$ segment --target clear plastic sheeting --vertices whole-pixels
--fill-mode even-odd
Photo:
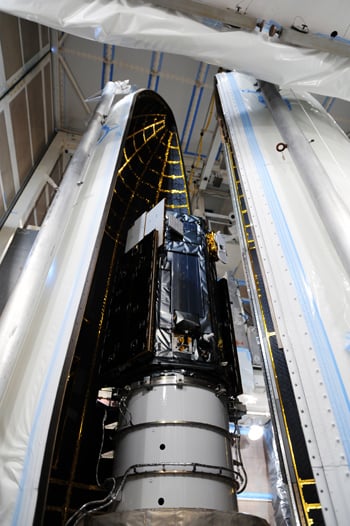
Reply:
[[[0,10],[81,37],[105,43],[138,49],[159,51],[186,56],[228,69],[234,69],[251,74],[257,78],[286,87],[307,91],[317,94],[350,100],[350,58],[310,49],[292,46],[279,43],[277,38],[271,38],[266,30],[261,32],[257,29],[250,32],[242,30],[223,31],[214,24],[208,25],[184,15],[130,0],[116,0],[109,2],[94,0],[87,3],[82,0],[56,2],[17,0],[10,3],[6,0],[0,0]],[[327,26],[329,14],[329,5],[325,2],[317,10],[313,9],[309,14],[322,20],[317,26],[322,29]],[[272,5],[268,9],[262,5],[249,10],[248,15],[263,18],[276,15]],[[341,9],[335,10],[335,14],[339,13],[337,23],[341,27],[347,7],[344,1]],[[293,21],[291,8],[287,2],[285,6],[292,25]],[[295,9],[295,18],[297,26],[301,9]],[[282,8],[278,15],[280,20],[286,20]],[[338,28],[331,27],[330,32]],[[336,22],[335,15],[332,24]]]
[[[283,479],[280,462],[273,431],[272,423],[270,422],[264,427],[264,444],[270,483],[273,497],[272,502],[274,513],[274,518],[277,526],[289,526],[291,523],[291,519],[289,498],[288,489]]]
[[[143,526],[147,525],[158,526],[164,526],[165,523],[168,526],[247,526],[268,526],[268,522],[264,519],[253,515],[238,512],[228,513],[214,510],[192,509],[149,509],[115,513],[108,513],[93,517],[90,517],[85,520],[85,526]]]

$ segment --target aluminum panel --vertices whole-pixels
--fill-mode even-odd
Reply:
[[[30,125],[34,159],[39,159],[42,154],[45,147],[45,131],[44,110],[43,103],[44,101],[42,83],[42,73],[40,70],[37,75],[31,80],[27,87],[30,121]]]
[[[40,48],[39,35],[39,25],[28,20],[24,19],[20,19],[21,34],[22,38],[22,43],[24,63],[26,63],[39,52]]]
[[[7,80],[19,70],[23,66],[19,33],[18,18],[1,12],[0,21],[1,49],[3,58],[6,80]]]
[[[50,140],[54,132],[54,118],[53,113],[52,90],[51,66],[51,62],[44,67],[44,92],[45,96],[46,116],[47,140]]]
[[[23,184],[31,169],[32,165],[32,161],[30,143],[30,132],[27,114],[27,106],[25,90],[23,88],[10,103],[10,107],[13,130],[15,145],[19,176],[20,178],[21,184]]]

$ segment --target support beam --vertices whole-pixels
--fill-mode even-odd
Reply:
[[[221,142],[221,134],[219,128],[217,124],[214,134],[210,148],[209,154],[205,165],[200,178],[199,190],[205,190],[208,184],[214,165],[218,152]]]
[[[226,25],[231,25],[237,28],[242,28],[250,30],[254,30],[258,23],[257,18],[246,15],[240,13],[238,9],[235,11],[231,9],[207,5],[191,0],[173,0],[170,2],[167,0],[152,0],[151,4],[183,13],[189,16],[196,16],[208,18],[219,21]]]
[[[67,134],[59,132],[55,137],[22,193],[0,231],[0,264],[17,229],[18,228],[23,228],[32,210],[46,183],[54,184],[50,176],[66,144]]]
[[[292,28],[281,28],[278,41],[283,44],[306,48],[320,51],[343,57],[349,58],[350,54],[350,46],[349,41],[342,40],[338,40],[334,37],[306,32],[304,33]]]
[[[72,72],[64,58],[60,54],[59,57],[59,63],[62,67],[67,76],[83,107],[88,115],[92,114],[91,113],[91,109],[85,100],[85,97],[74,76]]]

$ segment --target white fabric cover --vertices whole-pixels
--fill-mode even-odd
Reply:
[[[146,525],[153,526],[191,526],[268,526],[267,521],[262,518],[248,514],[236,512],[230,513],[222,512],[214,510],[194,509],[147,509],[124,512],[106,513],[85,519],[85,524],[91,526],[144,526]]]
[[[275,39],[271,39],[266,32],[227,31],[221,32],[188,17],[148,5],[143,2],[128,0],[117,0],[106,2],[102,0],[94,0],[87,2],[83,0],[61,0],[57,2],[48,2],[44,0],[0,0],[0,10],[4,11],[77,36],[102,42],[126,47],[161,51],[191,57],[215,65],[248,73],[259,79],[269,81],[284,87],[350,100],[350,58],[337,56],[311,49],[305,49],[281,44]],[[323,0],[318,3],[317,11],[306,2],[298,2],[298,6],[291,7],[292,2],[285,0],[279,8],[279,21],[293,23],[293,10],[295,22],[304,18],[299,16],[303,11],[315,20],[312,32],[322,31],[327,25],[330,31],[341,28],[345,37],[348,29],[342,28],[347,12],[350,17],[350,4],[343,0],[339,1],[332,11],[331,26],[329,20],[329,4]],[[246,15],[261,17],[277,15],[272,4],[266,6],[255,3],[254,11],[248,10]]]

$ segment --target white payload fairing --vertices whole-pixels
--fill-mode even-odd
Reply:
[[[235,494],[244,485],[245,475],[239,458],[232,458],[232,442],[238,441],[238,433],[229,433],[229,422],[238,422],[242,409],[237,399],[241,384],[226,283],[215,278],[216,245],[203,220],[191,215],[181,152],[173,116],[164,100],[147,89],[128,95],[110,108],[109,85],[89,129],[69,167],[59,191],[1,319],[1,441],[2,475],[0,485],[3,505],[0,518],[4,524],[122,524],[126,525],[175,523],[188,524],[264,524],[263,519],[238,513]],[[347,501],[342,496],[349,484],[348,397],[348,330],[349,294],[346,244],[342,235],[331,236],[337,219],[329,216],[322,186],[315,196],[311,171],[301,168],[293,145],[268,97],[254,79],[232,74],[218,76],[219,112],[223,127],[232,194],[252,296],[279,443],[284,440],[287,480],[294,493],[294,516],[321,524],[347,517]],[[308,96],[301,104],[293,94],[286,97],[284,110],[300,120],[307,142],[323,165],[321,176],[332,193],[332,202],[339,197],[341,217],[348,221],[341,189],[348,189],[348,180],[336,159],[349,149],[349,141]],[[331,268],[331,288],[325,281]]]
[[[94,524],[135,524],[148,518],[155,525],[179,516],[183,524],[243,524],[244,519],[258,524],[266,521],[237,513],[236,493],[246,480],[240,459],[232,459],[232,442],[240,439],[229,431],[229,420],[238,422],[241,406],[235,397],[242,391],[226,283],[216,279],[215,262],[217,247],[203,220],[191,215],[183,162],[175,123],[168,105],[155,93],[144,89],[128,95],[112,107],[113,95],[124,86],[108,84],[85,136],[81,141],[1,319],[2,351],[2,432],[1,451],[4,473],[15,473],[9,478],[3,476],[1,492],[8,505],[1,511],[3,523],[77,524],[84,520]],[[29,321],[18,329],[16,320],[20,312],[20,319]],[[31,397],[22,397],[30,381]],[[114,461],[107,460],[109,450],[114,451]]]

